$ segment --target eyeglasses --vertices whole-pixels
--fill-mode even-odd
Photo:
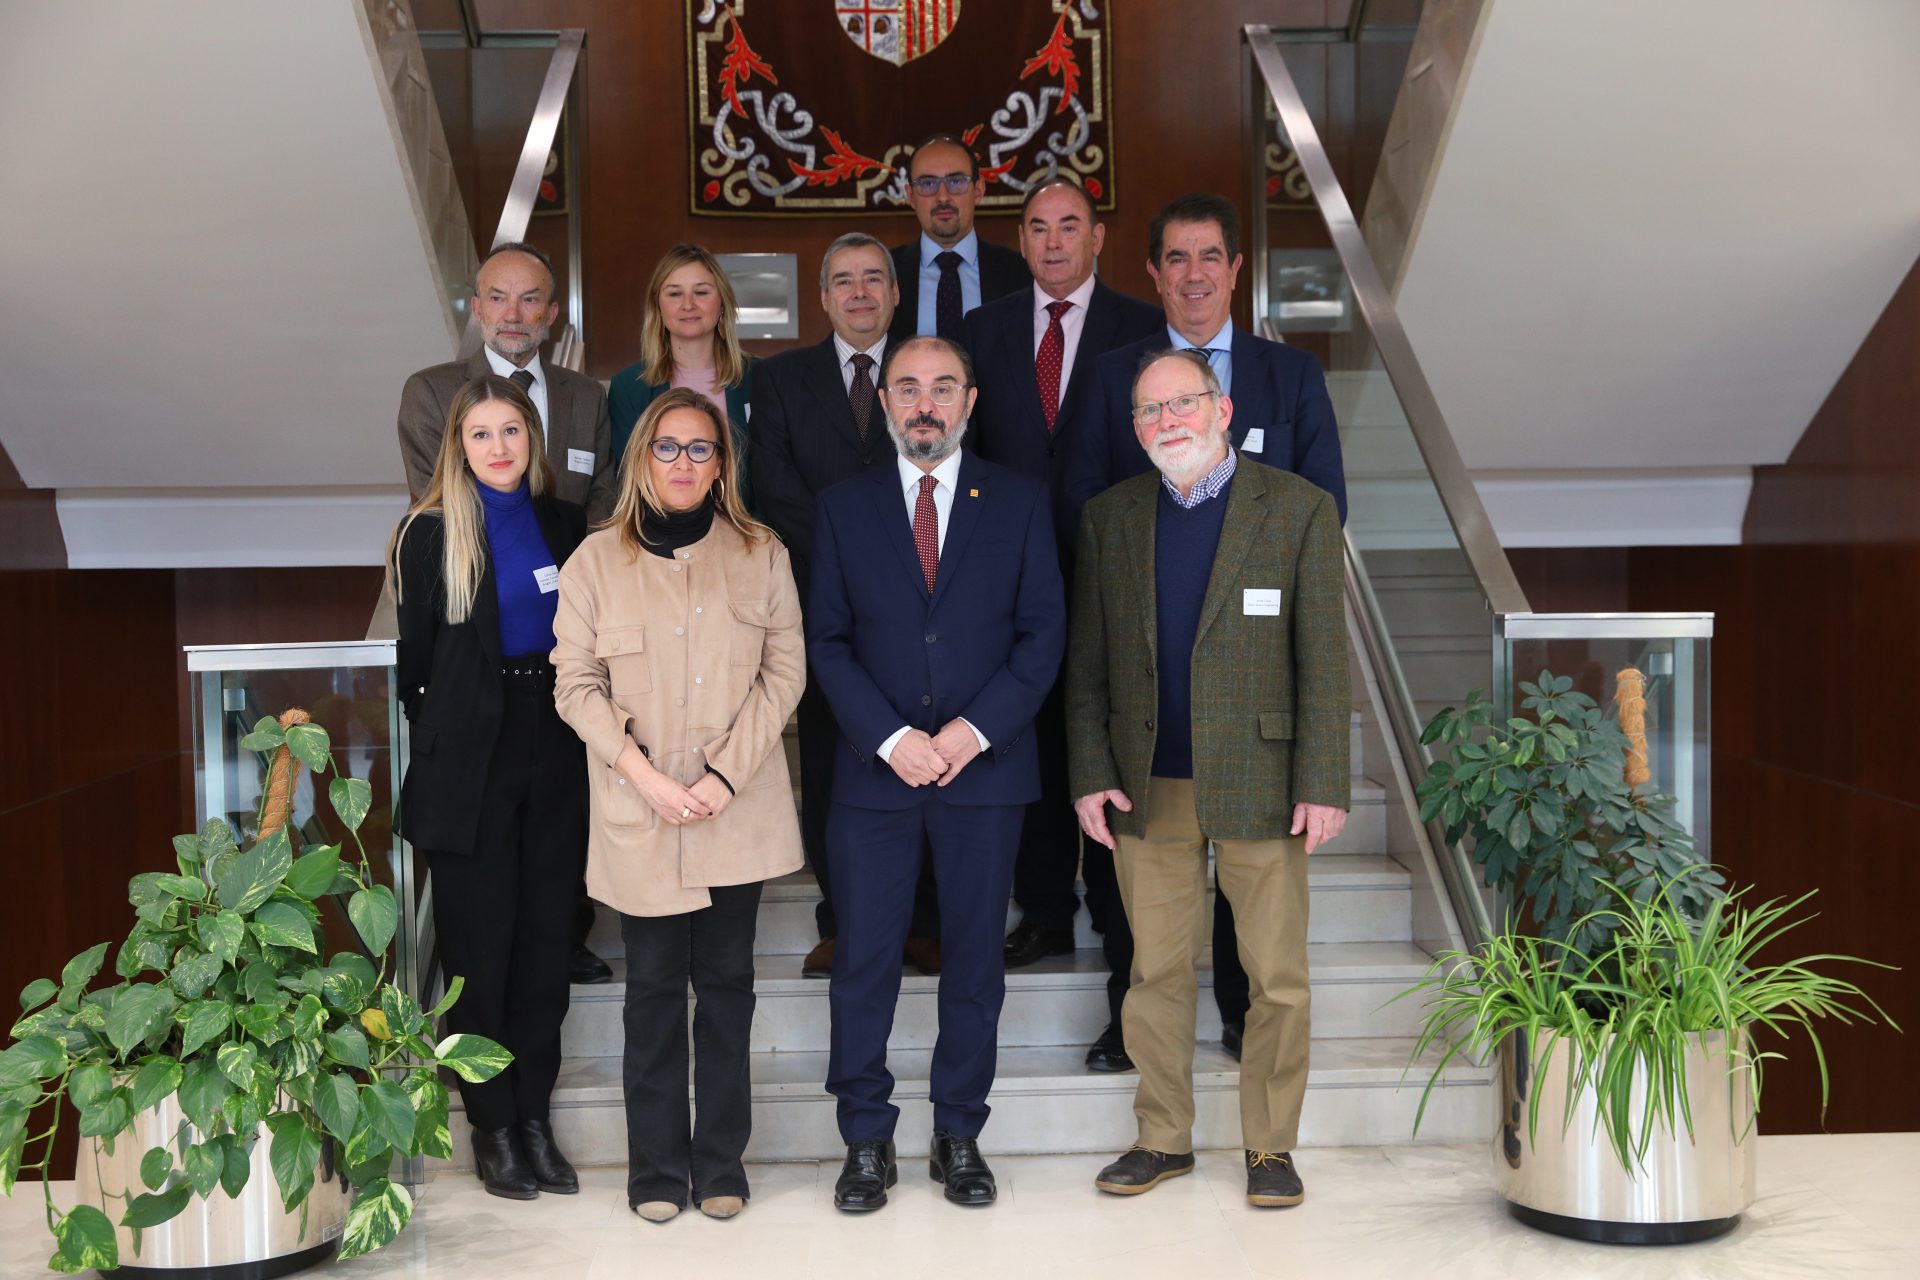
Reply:
[[[1180,418],[1191,417],[1198,409],[1203,397],[1219,393],[1208,391],[1199,393],[1189,393],[1158,402],[1145,403],[1134,406],[1132,413],[1134,421],[1141,426],[1151,426],[1159,420],[1163,406],[1174,416]]]
[[[956,173],[943,176],[929,175],[911,179],[910,184],[914,192],[923,197],[930,197],[939,193],[944,186],[945,193],[957,195],[970,188],[975,183],[975,178],[967,174]]]
[[[927,388],[912,382],[894,383],[885,389],[888,399],[897,405],[903,406],[917,404],[923,396],[930,398],[935,405],[944,407],[953,405],[960,400],[966,388],[960,384],[951,382],[939,382]]]
[[[683,445],[678,441],[667,438],[657,438],[650,443],[650,449],[654,457],[664,463],[672,463],[684,451],[692,463],[700,464],[710,460],[715,456],[718,448],[716,441],[696,440]]]

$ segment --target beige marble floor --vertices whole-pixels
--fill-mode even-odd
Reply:
[[[1920,1134],[1762,1138],[1759,1198],[1740,1226],[1717,1242],[1665,1249],[1586,1246],[1514,1224],[1491,1192],[1483,1147],[1401,1147],[1308,1150],[1299,1156],[1310,1199],[1293,1211],[1257,1211],[1245,1206],[1243,1174],[1235,1152],[1202,1153],[1199,1172],[1132,1200],[1100,1195],[1090,1185],[1101,1160],[1086,1156],[999,1158],[1000,1204],[972,1212],[947,1205],[914,1161],[885,1211],[859,1218],[833,1212],[828,1198],[835,1167],[812,1164],[755,1165],[753,1202],[741,1218],[721,1224],[692,1213],[662,1227],[644,1223],[626,1210],[622,1170],[587,1169],[582,1194],[521,1204],[487,1197],[471,1178],[449,1174],[426,1187],[413,1225],[401,1240],[378,1255],[309,1272],[314,1276],[561,1280],[637,1277],[707,1280],[950,1276],[1200,1280],[1218,1277],[1619,1277],[1623,1279],[1920,1275]],[[0,1276],[41,1276],[47,1253],[36,1188],[28,1185],[0,1205]]]

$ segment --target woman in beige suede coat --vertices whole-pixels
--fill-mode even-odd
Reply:
[[[626,965],[624,1082],[629,1144],[629,1206],[649,1220],[666,1221],[691,1202],[716,1218],[738,1214],[749,1194],[742,1159],[750,1130],[749,1030],[754,1007],[753,942],[762,882],[801,868],[802,848],[781,734],[805,687],[800,607],[786,549],[739,503],[731,430],[711,401],[677,388],[651,402],[629,440],[620,497],[608,527],[589,536],[561,570],[553,656],[556,707],[587,746],[591,809],[587,886],[592,896],[621,912]],[[687,1091],[686,991],[693,986],[697,1121],[690,1121]]]

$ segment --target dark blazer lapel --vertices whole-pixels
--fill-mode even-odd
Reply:
[[[1003,355],[1010,371],[1011,385],[1016,388],[1012,417],[1019,422],[1039,424],[1044,435],[1044,421],[1034,363],[1029,357],[1033,343],[1033,293],[1031,287],[1020,295],[1026,305],[1009,308],[1001,334],[1005,348]]]
[[[493,371],[487,358],[484,347],[470,357],[465,369],[465,377],[469,381],[479,377],[491,375]]]
[[[991,498],[990,486],[984,479],[984,468],[972,454],[963,450],[945,536],[941,548],[933,601],[937,605],[962,563],[966,548],[981,516],[982,509]]]
[[[1121,513],[1119,535],[1124,545],[1129,578],[1117,583],[1110,575],[1106,584],[1118,589],[1135,592],[1140,602],[1140,616],[1148,655],[1157,659],[1157,594],[1155,533],[1157,516],[1158,486],[1154,486],[1131,498],[1127,509]]]
[[[826,419],[843,437],[856,454],[864,456],[864,446],[853,418],[850,401],[841,374],[837,351],[833,339],[830,335],[825,342],[816,346],[806,365],[813,392]],[[876,402],[875,413],[881,412]]]
[[[1085,388],[1096,375],[1094,365],[1099,356],[1112,349],[1114,336],[1118,326],[1119,312],[1113,292],[1097,281],[1087,309],[1056,427],[1065,425],[1073,405],[1086,394]]]
[[[929,598],[917,549],[913,542],[911,526],[904,503],[904,492],[897,465],[877,465],[864,475],[871,478],[870,494],[883,537],[893,548],[903,568],[925,602]]]
[[[1249,464],[1244,454],[1240,459],[1229,487],[1226,512],[1195,634],[1195,643],[1202,639],[1232,593],[1240,567],[1261,533],[1265,515],[1266,485],[1255,466]]]
[[[1240,449],[1248,430],[1258,427],[1264,430],[1277,424],[1276,410],[1271,392],[1269,361],[1261,340],[1236,328],[1232,348],[1232,390],[1230,397],[1234,411],[1230,433],[1233,446]],[[1264,447],[1259,457],[1266,457]]]

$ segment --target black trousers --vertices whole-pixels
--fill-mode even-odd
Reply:
[[[1039,709],[1033,726],[1040,755],[1041,799],[1026,807],[1014,879],[1013,896],[1022,913],[1022,922],[1034,922],[1047,929],[1071,930],[1079,902],[1074,883],[1081,867],[1081,835],[1069,792],[1063,673]]]
[[[831,803],[833,770],[839,743],[839,729],[830,707],[810,667],[807,685],[797,709],[801,786],[800,824],[805,858],[822,894],[816,906],[816,923],[820,939],[836,938],[839,933],[834,907],[826,837],[827,818]],[[910,936],[936,938],[940,936],[936,886],[928,852],[924,850],[909,929]]]
[[[1088,907],[1096,927],[1101,931],[1103,954],[1109,968],[1107,991],[1111,1026],[1120,1027],[1122,1003],[1129,985],[1134,946],[1115,876],[1112,851],[1092,840],[1086,840],[1083,873],[1087,888]],[[1213,996],[1223,1022],[1244,1024],[1250,1005],[1250,984],[1239,955],[1232,909],[1225,893],[1216,894],[1212,935]]]
[[[465,978],[464,992],[447,1015],[449,1031],[482,1035],[501,1043],[515,1056],[512,1065],[488,1082],[458,1084],[469,1121],[479,1129],[498,1129],[522,1120],[545,1120],[561,1059],[560,1030],[569,1005],[568,965],[577,889],[585,861],[587,813],[583,746],[554,710],[551,683],[505,679],[502,720],[488,771],[472,853],[429,851],[437,945],[445,974]]]
[[[662,1200],[682,1207],[714,1196],[750,1194],[742,1158],[751,1132],[750,1031],[755,1006],[753,949],[762,884],[710,888],[711,905],[690,913],[656,917],[621,916],[626,962],[623,1075],[629,1154],[628,1198],[630,1205]],[[693,989],[693,1110],[689,1117],[687,988]]]

